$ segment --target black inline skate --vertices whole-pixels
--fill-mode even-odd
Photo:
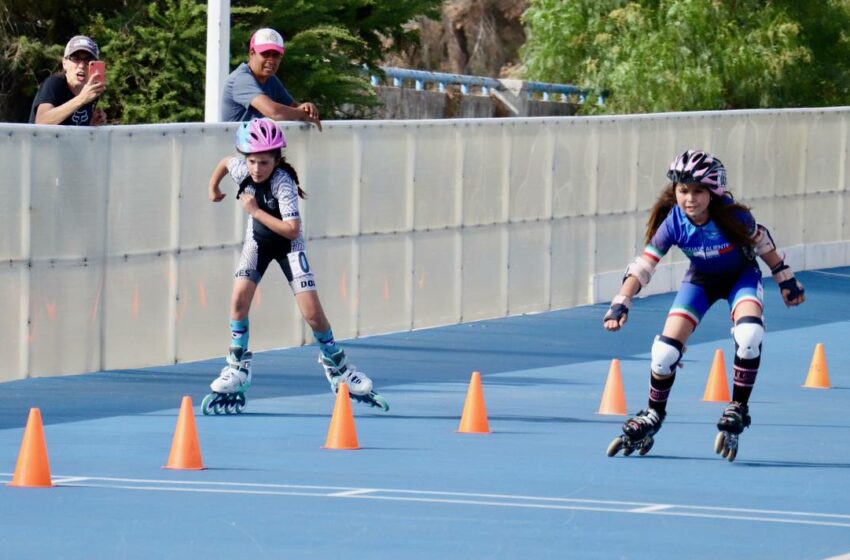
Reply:
[[[715,442],[715,452],[719,454],[730,462],[734,461],[737,455],[739,435],[751,424],[751,418],[748,412],[748,406],[732,400],[725,409],[717,424],[719,432],[716,437]]]
[[[658,412],[652,408],[639,411],[636,416],[626,421],[622,427],[623,433],[612,441],[607,450],[607,456],[612,457],[622,450],[624,456],[630,456],[636,449],[639,455],[644,455],[649,452],[654,443],[653,436],[659,431],[667,412]]]

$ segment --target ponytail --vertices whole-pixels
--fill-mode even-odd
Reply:
[[[292,178],[296,185],[298,192],[298,196],[302,199],[306,199],[307,195],[305,191],[301,188],[298,176],[296,171],[292,165],[284,158],[281,153],[278,164],[278,168],[282,170],[288,174]]]

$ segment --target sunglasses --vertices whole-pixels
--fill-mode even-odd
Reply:
[[[81,55],[74,53],[65,58],[75,64],[83,63],[87,63],[95,60],[94,57],[89,56]]]

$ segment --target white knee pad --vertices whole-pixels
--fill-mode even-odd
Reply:
[[[651,351],[651,371],[661,377],[673,375],[683,355],[683,345],[674,339],[661,335],[657,335],[654,340]]]
[[[754,359],[760,357],[761,345],[764,338],[765,330],[763,324],[756,317],[756,321],[740,321],[733,327],[733,337],[737,346],[736,355],[742,359]]]

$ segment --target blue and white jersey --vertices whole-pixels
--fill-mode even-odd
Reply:
[[[729,241],[712,219],[701,225],[695,225],[687,217],[683,210],[674,205],[644,250],[643,257],[656,264],[674,245],[680,248],[690,261],[690,267],[683,280],[688,281],[696,274],[713,276],[722,275],[737,275],[745,269],[754,267],[754,256],[751,248],[737,246]],[[747,230],[754,235],[756,230],[756,223],[751,213],[747,211],[741,211],[738,218],[745,224]]]
[[[298,188],[293,179],[287,172],[279,168],[274,171],[269,179],[261,183],[256,183],[251,179],[244,159],[235,157],[228,160],[227,169],[232,178],[240,188],[240,191],[254,196],[260,209],[275,217],[284,221],[291,220],[300,220],[300,216],[298,204]],[[305,243],[303,237],[303,230],[299,226],[299,234],[295,239],[290,240],[276,233],[258,221],[249,216],[246,235],[253,237],[256,241],[278,243],[285,245],[291,244],[291,248],[287,252],[305,250]]]

